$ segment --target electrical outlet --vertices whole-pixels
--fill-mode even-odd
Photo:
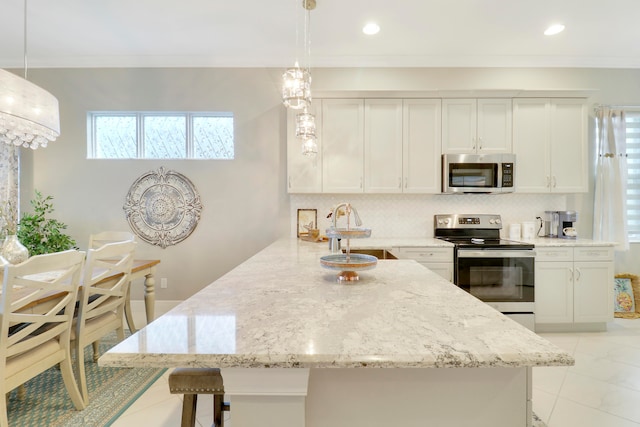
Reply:
[[[162,289],[166,289],[168,286],[167,278],[161,278],[160,282],[160,286]]]

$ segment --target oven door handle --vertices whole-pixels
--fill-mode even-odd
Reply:
[[[535,255],[535,250],[467,250],[459,249],[457,253],[458,258],[534,258],[536,254]]]

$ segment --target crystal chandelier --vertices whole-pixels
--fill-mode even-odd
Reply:
[[[303,7],[306,11],[305,22],[304,40],[305,54],[307,62],[306,66],[301,67],[296,59],[294,67],[286,70],[283,75],[282,96],[283,102],[286,107],[298,110],[309,106],[311,101],[311,76],[309,70],[310,42],[310,11],[316,8],[316,0],[302,0]],[[296,46],[298,43],[297,21],[296,24]]]
[[[296,115],[296,138],[302,142],[302,154],[313,157],[317,154],[318,150],[316,139],[316,133],[315,116],[307,111],[311,104],[311,77],[309,69],[310,59],[310,11],[316,7],[316,0],[302,0],[302,5],[306,12],[305,16],[304,47],[305,45],[306,68],[300,67],[297,60],[294,67],[286,70],[283,76],[283,102],[286,107],[297,110],[301,109],[304,111]],[[296,24],[296,43],[298,38]]]
[[[24,79],[0,68],[0,141],[17,146],[29,147],[33,149],[40,147],[46,147],[49,141],[54,141],[60,134],[58,102],[54,96],[45,90],[27,80],[27,0],[24,4]]]
[[[316,134],[315,115],[308,113],[306,107],[303,112],[296,115],[296,137],[302,141],[302,154],[308,156],[313,156],[317,154],[318,148],[316,141]]]

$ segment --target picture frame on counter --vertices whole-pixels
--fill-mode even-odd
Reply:
[[[310,229],[317,229],[317,209],[297,209],[297,237],[308,236]]]

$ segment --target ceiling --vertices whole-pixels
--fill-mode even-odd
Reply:
[[[311,67],[583,67],[640,68],[640,1],[636,0],[367,0],[317,0],[317,8],[311,12]],[[304,12],[301,0],[54,0],[28,0],[28,68],[53,67],[286,67],[303,54],[302,42],[296,42],[303,32]],[[0,30],[0,68],[23,67],[24,0],[3,0]],[[365,36],[360,30],[368,20],[376,20],[382,28],[377,36]],[[567,26],[564,32],[552,37],[544,36],[543,31],[549,24],[560,21]],[[296,38],[296,22],[300,30]]]

